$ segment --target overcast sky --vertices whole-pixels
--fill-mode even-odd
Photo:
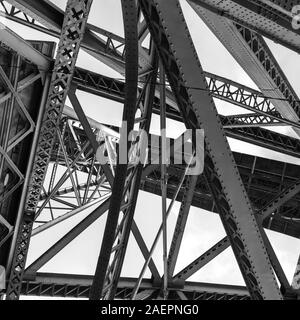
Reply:
[[[252,81],[184,0],[181,0],[185,16],[201,62],[204,70],[217,74],[257,89]],[[49,272],[83,274],[93,275],[98,257],[106,214],[84,232],[39,271],[44,272]],[[192,208],[189,217],[175,273],[179,271],[225,236],[224,230],[218,215],[196,208]],[[245,285],[230,247],[210,263],[188,280],[215,283]],[[140,192],[135,218],[149,248],[161,222],[161,198],[148,193]],[[94,0],[89,22],[103,28],[123,36],[123,27],[120,0]],[[102,123],[119,124],[122,116],[122,105],[84,93],[77,93],[87,115]],[[292,279],[299,253],[300,241],[278,233],[266,231],[289,280]],[[33,261],[48,248],[89,213],[91,209],[78,215],[56,227],[32,239],[27,265]],[[300,95],[299,81],[300,65],[298,55],[268,40],[270,47],[297,93]],[[137,277],[143,263],[143,259],[135,242],[131,236],[122,276]],[[286,161],[299,164],[299,160],[229,139],[233,150]],[[90,56],[81,51],[78,61],[79,66],[119,79],[120,75]],[[43,40],[58,40],[7,21],[10,28],[26,39]],[[227,114],[240,113],[240,109],[223,102],[215,101],[220,113]],[[171,239],[180,204],[176,203],[168,221],[168,238]],[[184,126],[168,122],[169,128],[168,135],[174,137],[182,131]],[[161,244],[153,257],[161,273],[162,271],[162,253]],[[151,129],[151,133],[158,133],[158,120],[154,117],[154,124]],[[54,0],[55,4],[64,9],[66,4],[66,0]]]

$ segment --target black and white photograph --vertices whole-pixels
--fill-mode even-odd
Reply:
[[[86,319],[168,318],[172,320],[184,317],[199,319],[208,300],[225,308],[232,304],[249,304],[251,300],[300,301],[300,1],[292,0],[0,0],[0,308],[32,310],[41,305],[43,311],[58,312],[56,304],[80,311],[93,313]],[[219,308],[210,304],[213,313]],[[16,308],[9,301],[16,301]]]

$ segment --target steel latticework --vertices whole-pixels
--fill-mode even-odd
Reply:
[[[263,37],[270,39],[295,52],[300,53],[300,34],[297,25],[297,1],[229,0],[185,0],[254,82],[258,89],[254,89],[203,69],[197,53],[179,0],[119,0],[122,9],[124,38],[88,22],[93,0],[68,0],[64,11],[47,0],[1,0],[0,16],[57,39],[58,43],[43,41],[26,41],[5,25],[0,25],[0,262],[6,276],[6,288],[0,294],[8,300],[18,300],[21,295],[112,300],[116,299],[231,300],[269,300],[298,299],[300,295],[299,259],[293,279],[290,283],[264,229],[271,230],[300,239],[300,173],[298,165],[231,151],[228,137],[279,153],[284,157],[300,158],[300,99]],[[100,218],[106,216],[103,234],[93,241],[101,244],[93,276],[42,272],[42,268]],[[226,236],[178,272],[176,267],[192,206],[218,214],[226,232]],[[233,252],[246,286],[224,285],[189,281],[191,277],[230,247]],[[140,190],[162,197],[162,221],[152,246],[148,246],[135,218]],[[78,96],[81,92],[92,97],[100,97],[123,104],[122,127],[100,123],[86,114],[86,107]],[[87,215],[30,264],[27,259],[31,239],[88,210]],[[135,240],[144,259],[142,271],[131,261],[136,276],[132,279],[122,274],[131,235]],[[119,78],[113,78],[77,66],[80,50],[119,73]],[[166,138],[167,120],[175,120],[192,133],[187,139],[185,134],[175,139]],[[176,200],[180,202],[179,212],[169,247],[167,242],[168,218]],[[223,101],[245,111],[223,116],[216,108],[215,101]],[[163,273],[159,272],[153,256],[161,237],[163,246]],[[149,134],[154,115],[160,118],[161,135]],[[271,129],[279,127],[292,128],[290,136]],[[198,160],[204,169],[195,173]],[[148,268],[152,278],[144,277]],[[200,131],[202,141],[196,138]]]

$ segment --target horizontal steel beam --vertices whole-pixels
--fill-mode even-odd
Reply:
[[[225,127],[229,126],[225,131],[227,136],[292,156],[296,157],[300,157],[300,143],[298,139],[293,138],[262,128],[248,126],[248,119],[244,122],[237,119],[231,119],[220,115],[222,123]],[[210,73],[206,73],[206,78],[212,95],[216,98],[230,102],[238,106],[246,108],[264,115],[269,115],[270,119],[275,119],[287,122],[274,109],[268,99],[264,97],[257,91]],[[113,100],[117,102],[123,103],[125,91],[124,82],[98,74],[80,68],[76,68],[73,80],[73,84],[80,90]],[[167,104],[167,117],[182,122],[183,120],[180,112]],[[156,98],[154,104],[154,112],[159,114],[159,99]]]
[[[54,274],[39,273],[35,276],[31,276],[30,274],[25,275],[22,287],[22,294],[30,296],[40,296],[74,298],[88,298],[89,293],[93,278],[92,276],[76,275]],[[203,300],[215,297],[221,300],[223,299],[230,300],[246,300],[250,299],[247,289],[241,286],[222,285],[214,284],[192,282],[188,282],[183,286],[178,287],[174,282],[174,288],[171,286],[170,290],[174,292],[178,290],[182,291],[190,299],[196,299]],[[134,287],[137,279],[129,278],[121,278],[118,284],[118,286],[116,298],[123,299],[128,299],[130,293]],[[149,290],[160,291],[160,284],[155,284],[150,280],[144,279],[141,284],[140,291]],[[174,293],[174,299],[178,299]]]

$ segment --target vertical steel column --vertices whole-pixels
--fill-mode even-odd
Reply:
[[[189,176],[187,179],[186,185],[176,224],[175,227],[173,236],[169,252],[168,259],[168,272],[169,278],[172,278],[174,272],[182,241],[185,228],[188,218],[189,213],[193,198],[196,185],[197,184],[198,176]]]
[[[160,119],[161,141],[161,154],[160,158],[161,168],[161,180],[162,202],[162,222],[163,244],[163,267],[164,271],[163,278],[163,295],[165,301],[167,298],[168,277],[167,248],[167,178],[168,180],[167,171],[167,156],[166,151],[167,147],[166,138],[166,90],[165,83],[166,81],[164,67],[162,62],[160,60],[160,104],[161,110]]]
[[[35,214],[46,173],[57,130],[68,91],[70,87],[79,51],[92,2],[92,0],[69,0],[67,4],[60,42],[59,42],[57,55],[51,80],[43,121],[38,139],[36,154],[28,187],[24,211],[21,219],[13,255],[7,292],[6,300],[14,300],[19,298],[26,261]]]
[[[144,165],[143,156],[147,151],[143,149],[148,147],[142,142],[149,137],[144,137],[142,134],[149,134],[154,98],[155,94],[158,65],[158,56],[153,42],[151,42],[150,54],[152,67],[153,69],[146,78],[145,85],[140,95],[140,104],[143,104],[143,107],[139,106],[141,113],[139,121],[141,121],[140,126],[140,131],[142,135],[136,139],[141,147],[139,151],[140,155],[139,161],[134,169],[133,177],[129,183],[127,199],[128,198],[129,207],[123,211],[124,221],[121,222],[122,225],[119,229],[119,237],[118,248],[113,252],[117,259],[113,259],[114,263],[109,266],[110,271],[106,276],[106,281],[112,283],[112,284],[105,294],[105,299],[111,300],[114,299],[117,289],[118,282],[120,277],[127,248],[130,232],[131,230],[144,256],[146,248],[144,241],[136,224],[133,220],[138,196],[143,170]],[[150,269],[154,278],[161,278],[152,260],[150,263]],[[144,99],[141,99],[144,93],[145,95]]]
[[[90,300],[98,300],[101,298],[105,283],[105,279],[107,272],[111,253],[115,239],[116,231],[120,212],[121,204],[123,198],[128,166],[128,151],[130,145],[128,139],[130,133],[134,126],[135,115],[136,111],[138,80],[138,43],[137,20],[137,5],[135,0],[122,0],[122,8],[123,12],[126,48],[125,52],[126,72],[126,80],[125,99],[123,117],[123,126],[119,146],[119,152],[112,191],[110,206],[100,252],[93,282],[90,292]]]

